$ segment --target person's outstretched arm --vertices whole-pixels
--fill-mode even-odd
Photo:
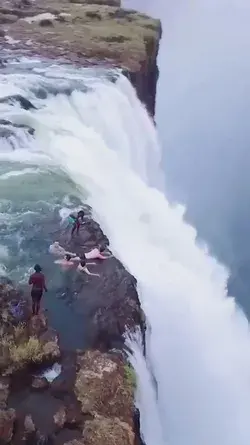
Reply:
[[[84,270],[87,275],[100,277],[100,274],[95,273],[91,273],[87,268],[86,266]]]
[[[91,273],[86,266],[82,267],[81,265],[79,268],[79,270],[86,273],[87,275],[92,276],[96,276],[100,277],[100,274]]]
[[[71,258],[71,261],[76,262],[80,262],[81,260],[81,258],[77,256],[73,256],[75,257]]]
[[[74,253],[72,252],[65,251],[65,255],[69,255],[75,258],[78,256]]]

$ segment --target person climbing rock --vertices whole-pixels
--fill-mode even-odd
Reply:
[[[31,293],[32,305],[32,311],[33,315],[38,315],[40,308],[40,304],[43,293],[43,291],[47,292],[47,289],[45,281],[45,277],[43,273],[42,274],[42,269],[40,265],[36,264],[34,267],[35,272],[29,277],[29,285],[32,285]]]
[[[78,236],[80,228],[81,224],[83,224],[84,220],[84,218],[85,214],[83,210],[82,210],[78,212],[76,216],[73,213],[69,215],[69,221],[72,226],[73,224],[71,232],[71,236],[72,238],[75,232],[76,232]]]
[[[105,251],[105,247],[104,247],[100,245],[98,247],[93,249],[85,254],[86,259],[96,259],[105,260],[112,257],[114,255],[110,254],[107,256],[103,255],[104,251]]]
[[[87,266],[90,265],[95,265],[95,263],[88,263],[87,264],[85,255],[81,255],[80,260],[80,262],[77,268],[78,271],[81,272],[85,272],[87,275],[92,276],[96,276],[100,277],[100,274],[92,273],[88,270]]]

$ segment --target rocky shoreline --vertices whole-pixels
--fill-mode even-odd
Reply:
[[[102,293],[92,288],[90,283],[83,283],[84,289],[72,287],[72,293],[76,299],[83,301],[88,314],[89,325],[86,330],[90,333],[86,350],[67,351],[60,345],[60,335],[50,327],[45,313],[32,317],[28,294],[19,290],[8,280],[2,278],[0,289],[0,346],[1,350],[0,357],[1,376],[0,381],[0,444],[23,445],[108,445],[112,443],[124,445],[141,445],[139,413],[134,404],[134,393],[136,385],[135,371],[130,366],[124,341],[124,335],[128,329],[131,332],[140,330],[143,338],[145,331],[145,321],[136,290],[136,281],[115,257],[98,264],[101,275],[99,287],[103,289]],[[80,234],[69,243],[61,236],[60,242],[66,247],[80,252],[88,250],[99,242],[109,244],[99,225],[90,218],[82,228]],[[56,363],[60,368],[60,372],[51,383],[42,373]]]
[[[133,10],[128,10],[121,7],[121,0],[45,0],[41,2],[37,0],[2,0],[0,7],[0,46],[7,51],[17,52],[28,57],[36,55],[54,60],[59,59],[65,62],[82,66],[89,66],[100,65],[110,67],[120,67],[136,88],[139,98],[145,103],[150,114],[154,117],[157,78],[158,79],[157,57],[161,35],[161,25],[159,21]]]

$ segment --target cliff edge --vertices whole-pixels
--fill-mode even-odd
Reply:
[[[150,114],[154,115],[157,78],[158,78],[157,57],[161,32],[161,26],[160,22],[136,11],[121,8],[121,0],[42,0],[2,0],[0,8],[0,41],[3,46],[21,51],[22,55],[38,55],[50,58],[59,58],[76,64],[87,65],[104,64],[121,68],[130,79],[137,91],[139,98],[145,103]]]

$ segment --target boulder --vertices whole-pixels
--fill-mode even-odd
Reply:
[[[34,423],[31,415],[26,415],[24,421],[24,425],[25,435],[29,435],[34,433],[36,431],[36,427]]]
[[[131,427],[117,418],[107,418],[100,416],[96,416],[95,420],[86,421],[83,432],[84,445],[108,445],[112,444],[119,445],[134,445],[135,437],[134,433]]]
[[[98,414],[108,418],[113,418],[117,417],[123,422],[129,425],[133,428],[134,422],[134,389],[132,384],[126,379],[125,370],[125,364],[121,357],[112,354],[102,353],[99,351],[87,351],[84,355],[80,357],[80,369],[77,374],[75,385],[75,391],[77,398],[80,401],[83,414],[91,414],[95,416]]]
[[[35,391],[43,391],[48,388],[49,385],[47,380],[45,379],[47,378],[39,377],[35,377],[32,382],[31,388]]]
[[[81,404],[76,401],[69,403],[65,408],[66,417],[65,424],[70,428],[75,428],[80,427],[84,420],[83,416],[81,412]]]
[[[16,414],[14,409],[9,409],[7,410],[0,410],[0,443],[4,445],[4,444],[8,444],[11,441],[13,434],[14,427],[14,423],[16,418]]]
[[[66,413],[65,408],[66,407],[62,406],[53,417],[54,418],[54,422],[56,426],[56,428],[60,430],[61,429],[64,427],[66,420]]]
[[[0,24],[7,24],[16,22],[18,19],[18,17],[16,15],[12,14],[2,14],[0,11]]]
[[[7,400],[9,395],[9,391],[10,381],[8,377],[0,377],[0,408],[1,410],[6,408],[7,404]]]
[[[31,317],[30,321],[29,322],[29,335],[31,336],[40,337],[43,333],[47,331],[48,326],[47,319],[43,313],[39,314],[39,315]]]

